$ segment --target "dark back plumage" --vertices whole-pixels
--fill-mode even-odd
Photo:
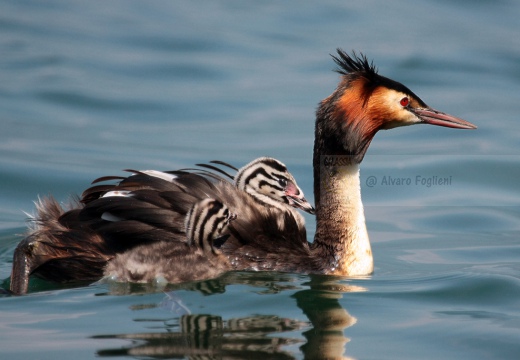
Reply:
[[[185,219],[193,205],[210,197],[227,206],[231,212],[239,215],[230,228],[230,235],[218,250],[227,256],[245,246],[255,248],[254,243],[261,243],[260,249],[267,244],[266,239],[270,238],[273,244],[280,241],[298,244],[306,243],[306,234],[302,216],[293,211],[271,207],[260,203],[248,193],[238,189],[224,173],[205,168],[164,172],[127,170],[132,174],[126,177],[110,176],[95,180],[92,187],[83,192],[80,202],[65,212],[53,198],[42,200],[34,221],[34,227],[16,249],[12,288],[14,292],[23,293],[27,290],[28,276],[32,273],[46,279],[60,281],[80,280],[91,281],[101,277],[105,267],[116,255],[128,252],[137,247],[149,247],[138,255],[144,258],[152,257],[152,252],[158,252],[159,256],[165,251],[166,244],[177,243],[187,244],[186,226]],[[232,269],[249,269],[253,262],[261,258],[262,251],[256,255],[253,250],[250,257],[233,263]],[[170,256],[185,256],[185,251],[175,247],[169,250]],[[117,181],[111,184],[103,183]]]
[[[165,282],[172,283],[201,280],[213,278],[232,268],[226,256],[221,253],[219,249],[229,236],[227,232],[229,223],[237,218],[225,205],[218,201],[210,198],[205,198],[191,207],[186,216],[186,241],[172,241],[162,240],[149,244],[142,244],[122,253],[118,253],[108,264],[104,272],[105,278],[120,282]]]

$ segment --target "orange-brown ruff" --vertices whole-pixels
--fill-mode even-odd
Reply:
[[[256,202],[227,182],[218,181],[212,184],[203,176],[196,174],[183,175],[169,181],[152,179],[146,174],[126,179],[111,189],[129,191],[132,196],[94,199],[84,207],[56,217],[46,215],[47,205],[41,207],[38,221],[47,229],[50,223],[59,222],[63,232],[48,237],[43,230],[36,239],[22,241],[15,253],[11,289],[17,293],[25,292],[28,275],[33,271],[41,275],[41,268],[53,262],[60,264],[60,259],[49,259],[39,268],[26,264],[36,261],[54,241],[62,242],[69,239],[72,232],[89,234],[83,240],[88,241],[88,236],[102,241],[98,246],[108,246],[110,251],[124,252],[129,244],[145,244],[158,236],[173,241],[181,241],[185,237],[184,230],[175,220],[184,215],[189,207],[206,196],[219,200],[237,214],[237,219],[229,227],[231,236],[221,248],[234,269],[262,270],[347,275],[353,276],[370,274],[373,270],[373,258],[365,222],[359,179],[359,166],[375,134],[380,130],[416,124],[428,124],[463,129],[476,129],[471,123],[428,107],[422,100],[404,85],[380,75],[364,55],[348,54],[338,48],[338,55],[333,57],[339,68],[340,82],[335,91],[319,104],[316,114],[315,138],[313,162],[317,230],[313,243],[308,243],[302,230],[289,212],[270,209],[260,211]],[[75,241],[76,248],[82,252],[92,252],[91,245]],[[54,264],[53,279],[61,279],[56,272],[65,267]],[[123,221],[106,222],[102,217],[108,213],[110,219]]]

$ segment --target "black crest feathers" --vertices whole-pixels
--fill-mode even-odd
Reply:
[[[364,53],[357,53],[353,50],[351,56],[338,47],[337,51],[338,55],[331,55],[333,59],[338,66],[337,72],[343,75],[348,76],[350,80],[362,77],[369,81],[367,81],[364,86],[363,100],[366,102],[373,90],[379,86],[382,86],[399,91],[414,97],[423,107],[427,106],[420,98],[404,85],[398,82],[380,75],[379,75],[376,67],[371,60],[370,63]]]
[[[368,61],[367,57],[362,53],[357,54],[354,50],[351,55],[348,54],[340,48],[337,49],[338,56],[331,55],[333,59],[338,66],[337,72],[343,75],[346,75],[354,73],[362,73],[365,77],[370,78],[377,76],[377,69],[373,63]]]

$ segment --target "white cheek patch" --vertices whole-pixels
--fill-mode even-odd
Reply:
[[[172,174],[170,174],[163,172],[155,170],[143,170],[139,172],[141,172],[150,176],[158,178],[171,182],[173,182],[173,180],[177,178],[177,176]]]
[[[421,119],[419,118],[407,108],[402,106],[400,102],[403,98],[409,95],[393,90],[386,90],[379,98],[387,109],[391,109],[391,115],[394,119],[387,119],[387,122],[381,127],[384,129],[390,129],[403,126],[416,124],[421,122]]]

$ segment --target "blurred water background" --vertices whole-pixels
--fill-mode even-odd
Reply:
[[[272,359],[352,358],[357,359],[518,359],[520,355],[520,163],[518,115],[520,111],[520,3],[512,0],[326,1],[216,1],[1,1],[0,10],[0,276],[7,289],[14,250],[25,227],[26,212],[31,213],[36,196],[52,194],[65,203],[70,194],[79,194],[98,176],[122,174],[125,168],[169,170],[219,158],[239,166],[259,156],[271,155],[285,162],[311,200],[314,112],[318,102],[333,91],[338,81],[330,55],[337,47],[362,51],[378,65],[381,74],[405,83],[429,105],[479,125],[475,132],[420,125],[379,133],[374,140],[362,166],[363,195],[376,266],[373,276],[357,279],[270,273],[232,273],[211,281],[159,288],[97,284],[66,287],[35,280],[27,297],[0,297],[0,353],[3,359],[179,358]],[[314,234],[315,220],[307,215],[310,240]]]

